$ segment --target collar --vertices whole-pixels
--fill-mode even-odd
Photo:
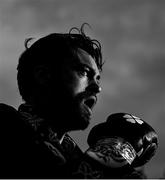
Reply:
[[[64,138],[60,139],[58,139],[57,133],[50,127],[46,120],[38,115],[37,114],[34,109],[33,106],[27,103],[24,103],[19,106],[18,110],[21,115],[21,117],[26,124],[32,128],[35,133],[36,134],[40,134],[41,137],[45,139],[49,139],[50,142],[55,141],[60,143],[61,144]]]
[[[53,145],[65,153],[69,154],[73,152],[76,146],[76,144],[74,141],[68,134],[64,134],[62,138],[60,139],[58,139],[57,132],[54,131],[49,125],[46,120],[47,119],[42,118],[39,116],[37,114],[34,109],[32,105],[25,103],[19,106],[18,110],[21,115],[21,117],[26,124],[33,130],[35,135],[35,139],[36,143],[45,142],[47,143],[45,144],[51,143],[51,145]]]

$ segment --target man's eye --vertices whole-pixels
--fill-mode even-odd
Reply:
[[[89,70],[87,69],[81,69],[80,71],[79,69],[79,74],[82,76],[88,76],[89,72]]]
[[[81,71],[78,73],[82,76],[87,76],[88,75],[87,71]]]

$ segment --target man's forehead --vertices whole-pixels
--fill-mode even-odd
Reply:
[[[91,68],[95,71],[99,71],[96,63],[94,59],[89,53],[84,50],[80,48],[79,47],[77,53],[78,51],[78,60],[77,58],[78,63],[83,64],[90,67]]]

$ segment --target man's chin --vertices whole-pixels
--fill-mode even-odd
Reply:
[[[77,106],[80,108],[76,108],[79,110],[72,112],[74,111],[71,111],[67,113],[67,118],[66,116],[67,120],[69,117],[70,121],[67,122],[70,124],[68,124],[71,129],[74,130],[86,130],[84,129],[88,128],[89,124],[90,124],[91,118],[92,117],[90,113],[87,113],[89,112],[85,109],[84,108],[83,106],[79,106],[81,107]]]
[[[84,130],[88,128],[89,124],[89,121],[88,123],[83,123],[81,127],[80,126],[81,129],[79,130]]]
[[[90,119],[86,117],[85,118],[81,118],[78,122],[80,123],[78,124],[79,130],[85,130],[87,127],[88,129],[88,127],[90,123]]]

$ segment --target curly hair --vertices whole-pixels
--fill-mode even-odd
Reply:
[[[56,66],[54,67],[58,67],[63,61],[67,59],[76,58],[78,48],[82,49],[91,55],[95,61],[97,65],[99,70],[102,71],[103,60],[102,59],[101,45],[98,41],[87,36],[86,35],[84,31],[84,26],[89,24],[85,23],[81,26],[80,30],[79,28],[74,27],[70,29],[69,33],[53,33],[41,38],[35,42],[29,47],[29,42],[34,38],[28,38],[25,42],[25,50],[20,56],[17,68],[18,71],[17,76],[18,86],[20,94],[21,95],[23,100],[28,101],[29,98],[31,94],[32,87],[34,82],[33,73],[32,73],[35,67],[39,65],[47,65],[51,67],[51,66],[55,64]],[[77,33],[73,33],[73,31],[77,31]]]

